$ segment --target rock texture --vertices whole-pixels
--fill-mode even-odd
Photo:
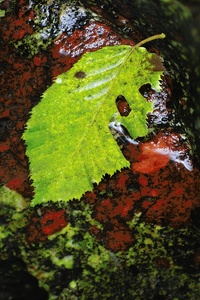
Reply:
[[[1,19],[1,45],[0,49],[1,83],[0,97],[2,106],[1,123],[1,180],[2,184],[0,204],[1,224],[2,233],[0,246],[1,252],[1,295],[1,299],[31,299],[32,288],[37,285],[32,275],[39,281],[38,299],[171,299],[197,299],[200,292],[199,281],[200,248],[199,241],[199,223],[198,214],[200,209],[199,138],[199,128],[197,94],[195,87],[197,83],[197,61],[190,37],[195,41],[197,34],[191,27],[191,18],[189,9],[176,1],[152,1],[140,0],[112,1],[108,0],[92,1],[2,1],[0,5],[5,14]],[[148,116],[149,135],[137,141],[138,145],[129,144],[124,136],[119,136],[117,141],[124,155],[130,162],[130,168],[104,178],[100,184],[94,186],[94,190],[85,194],[80,201],[73,200],[66,204],[61,201],[56,204],[50,203],[31,208],[28,204],[34,192],[29,179],[28,160],[25,155],[25,146],[21,137],[32,107],[40,101],[41,95],[57,76],[66,71],[87,51],[93,51],[107,45],[124,44],[133,45],[147,37],[162,32],[166,34],[166,40],[152,42],[146,45],[148,51],[162,55],[167,72],[163,78],[161,93],[155,93],[148,84],[143,86],[140,91],[147,100],[154,102],[154,112]],[[126,103],[121,103],[121,114],[126,110]],[[15,280],[21,287],[21,295],[17,286],[12,284]],[[16,191],[27,200],[19,200],[21,196],[11,191]],[[31,274],[26,280],[25,272]]]

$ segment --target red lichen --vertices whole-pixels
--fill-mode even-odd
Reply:
[[[34,31],[32,24],[31,26],[31,22],[35,17],[35,13],[34,11],[29,9],[28,6],[21,6],[16,17],[16,19],[13,19],[13,15],[7,17],[4,28],[3,35],[4,40],[8,42],[10,41],[14,41],[15,42],[21,40],[25,35],[29,35],[33,33]]]
[[[102,181],[92,194],[92,201],[89,201],[88,194],[85,195],[85,200],[93,206],[93,215],[96,220],[102,224],[104,228],[102,232],[98,232],[96,237],[101,236],[101,240],[103,244],[114,252],[124,247],[123,244],[127,247],[134,243],[135,239],[133,235],[134,229],[128,243],[126,243],[125,232],[129,235],[130,229],[127,222],[131,220],[135,212],[141,212],[145,221],[151,223],[163,225],[169,225],[175,227],[179,227],[189,223],[191,210],[199,206],[200,182],[200,176],[198,168],[191,169],[192,164],[189,155],[189,146],[179,135],[170,131],[168,132],[160,132],[150,140],[143,143],[132,145],[128,145],[123,150],[134,166],[136,166],[134,171],[128,170],[124,170],[107,180]],[[157,160],[157,164],[152,166],[152,157]],[[113,236],[120,237],[116,243],[113,242]],[[101,190],[105,194],[105,198],[100,198]],[[151,160],[150,164],[145,163],[147,159]],[[111,196],[106,197],[108,190]],[[159,151],[164,153],[156,156]],[[142,169],[136,168],[139,164]],[[160,162],[161,157],[165,158]],[[123,235],[120,228],[123,228]],[[107,239],[111,239],[110,243]],[[110,229],[113,225],[113,230]]]
[[[60,74],[68,70],[80,57],[80,56],[86,52],[90,52],[98,49],[108,45],[122,44],[129,44],[133,45],[133,42],[122,37],[112,32],[110,27],[108,25],[98,22],[90,21],[84,28],[75,30],[71,37],[66,34],[61,34],[59,38],[56,39],[50,50],[54,59],[56,60],[56,64],[53,69],[52,72],[55,77]]]
[[[118,181],[118,186],[123,189],[123,187],[124,189],[126,185],[126,181],[127,181],[129,177],[126,173],[125,175],[120,177]]]
[[[66,226],[67,226],[68,222],[66,215],[66,211],[62,209],[52,210],[49,208],[42,208],[40,211],[39,215],[34,214],[31,218],[26,228],[26,240],[30,243],[35,243],[42,242],[46,240],[48,236],[59,231]]]
[[[126,230],[120,230],[116,227],[111,231],[107,231],[105,232],[104,243],[105,247],[112,250],[113,252],[124,251],[128,248],[134,243],[135,239],[132,232],[126,228],[124,229]]]
[[[161,132],[152,139],[145,143],[141,143],[139,151],[137,158],[137,162],[132,162],[132,167],[133,171],[147,174],[154,173],[163,168],[168,164],[170,160],[180,163],[184,163],[186,168],[190,169],[192,168],[188,153],[190,148],[185,144],[181,144],[181,137],[176,133],[170,132],[166,132]]]
[[[64,210],[60,210],[55,212],[49,211],[40,221],[42,230],[44,234],[49,235],[61,230],[61,229],[67,225],[64,214],[65,212]]]
[[[24,177],[17,177],[19,178],[14,178],[9,181],[6,183],[6,187],[7,187],[12,190],[18,190],[23,189],[23,187],[25,179]]]

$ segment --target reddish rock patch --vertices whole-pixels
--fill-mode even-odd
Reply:
[[[48,208],[42,208],[35,212],[34,212],[30,219],[28,226],[27,226],[25,231],[26,235],[26,239],[29,243],[33,243],[42,242],[46,240],[48,236],[59,231],[66,226],[67,226],[68,222],[67,217],[67,213],[66,211],[62,209]]]

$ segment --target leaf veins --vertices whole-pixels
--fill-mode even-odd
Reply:
[[[160,91],[160,80],[164,70],[161,58],[155,54],[149,53],[145,48],[137,46],[133,47],[125,45],[106,46],[95,52],[87,53],[67,72],[57,77],[56,81],[45,92],[40,103],[34,107],[23,136],[27,146],[27,153],[30,163],[30,173],[35,190],[35,196],[31,203],[34,205],[51,200],[56,201],[63,200],[67,201],[74,198],[80,199],[83,193],[93,189],[93,183],[99,183],[101,179],[106,173],[111,175],[118,170],[129,166],[129,162],[125,159],[110,132],[109,126],[111,122],[117,126],[121,124],[125,126],[133,138],[147,135],[146,116],[153,110],[153,104],[146,101],[139,91],[140,87],[145,84],[150,84],[153,89]],[[129,106],[129,113],[124,115],[119,113],[116,102],[119,97],[124,98]]]

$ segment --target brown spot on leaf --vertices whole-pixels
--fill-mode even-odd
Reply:
[[[152,53],[152,55],[151,59],[149,59],[150,64],[155,67],[153,69],[152,71],[156,72],[157,71],[161,71],[165,72],[166,70],[162,63],[162,58],[157,55],[154,53]]]
[[[82,79],[86,77],[86,73],[82,71],[77,72],[75,73],[75,77],[78,79]]]

